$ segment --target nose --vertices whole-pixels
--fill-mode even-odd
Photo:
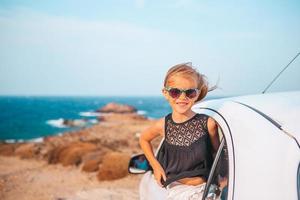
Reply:
[[[185,92],[181,92],[180,97],[179,95],[178,99],[187,99],[186,93]]]

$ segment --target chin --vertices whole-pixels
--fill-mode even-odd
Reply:
[[[177,107],[173,109],[175,111],[180,114],[184,114],[191,111],[191,107],[183,108],[179,108]]]

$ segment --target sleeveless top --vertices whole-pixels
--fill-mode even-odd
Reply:
[[[208,116],[201,114],[197,114],[190,119],[186,121],[181,123],[177,123],[173,121],[171,112],[165,118],[165,138],[159,151],[157,155],[157,159],[163,168],[166,174],[167,179],[165,183],[163,183],[164,187],[175,181],[183,178],[192,177],[201,177],[207,179],[209,174],[213,159],[212,158],[212,147],[209,136],[208,132],[207,125]]]

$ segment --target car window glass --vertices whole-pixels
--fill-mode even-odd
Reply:
[[[298,200],[300,200],[300,164],[299,162],[298,170],[298,174],[297,178],[298,176],[297,181],[297,186],[298,196]]]
[[[219,152],[220,150],[220,154],[219,156],[215,158],[216,167],[212,169],[210,176],[213,178],[207,182],[208,185],[206,186],[208,191],[204,199],[207,200],[227,200],[228,186],[227,188],[228,182],[228,157],[227,146],[225,140],[221,143],[220,147]]]

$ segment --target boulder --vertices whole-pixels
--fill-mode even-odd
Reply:
[[[103,180],[113,180],[122,178],[128,175],[128,164],[130,159],[130,155],[125,153],[115,152],[109,152],[111,153],[107,153],[104,157],[101,166],[100,164],[98,175],[97,173],[98,180],[102,181]]]
[[[73,119],[75,120],[69,119],[64,119],[63,121],[63,125],[71,127],[82,127],[86,125],[87,124],[87,120],[85,119]]]
[[[104,155],[109,151],[105,148],[101,148],[100,150],[93,152],[88,153],[82,157],[83,166],[82,167],[82,171],[89,172],[93,172],[98,171],[99,167],[99,164],[102,163]]]
[[[77,165],[81,163],[81,159],[86,153],[90,152],[95,151],[97,147],[96,146],[95,144],[79,142],[78,143],[74,143],[72,144],[64,150],[63,150],[59,156],[59,161],[64,165],[62,166],[73,165]]]
[[[26,143],[22,144],[18,147],[17,147],[15,151],[15,155],[19,156],[21,158],[33,158],[38,154],[40,149],[39,148],[36,144],[32,143]]]
[[[119,104],[115,103],[111,102],[113,103],[109,103],[101,108],[97,110],[97,112],[108,113],[134,113],[138,110],[132,106],[123,104]]]
[[[60,163],[64,166],[73,165],[79,165],[82,161],[82,157],[87,153],[95,151],[97,148],[95,144],[89,143],[79,142],[75,142],[64,146],[60,146],[55,148],[50,152],[49,151],[48,159],[48,163],[53,164]]]
[[[0,147],[0,155],[6,156],[10,156],[14,155],[15,147],[14,145],[10,144],[1,144]]]
[[[83,163],[88,161],[91,160],[100,160],[102,163],[103,158],[107,152],[108,153],[111,150],[107,149],[109,148],[101,147],[102,148],[95,151],[87,153],[82,157],[82,161]]]
[[[106,114],[100,117],[102,118],[98,120],[101,121],[120,121],[124,122],[129,121],[144,121],[148,119],[145,116],[137,114],[138,113],[130,113],[126,114],[122,113],[123,114],[117,113],[109,113],[111,114]]]
[[[52,149],[47,152],[46,157],[47,159],[48,157],[48,164],[57,164],[59,161],[59,154],[60,154],[62,150],[66,148],[66,146],[56,146],[58,147],[53,147]]]
[[[99,158],[98,160],[96,159],[94,160],[89,160],[84,163],[82,169],[82,171],[89,172],[94,172],[98,171],[99,167],[99,165],[101,162],[101,161]]]

